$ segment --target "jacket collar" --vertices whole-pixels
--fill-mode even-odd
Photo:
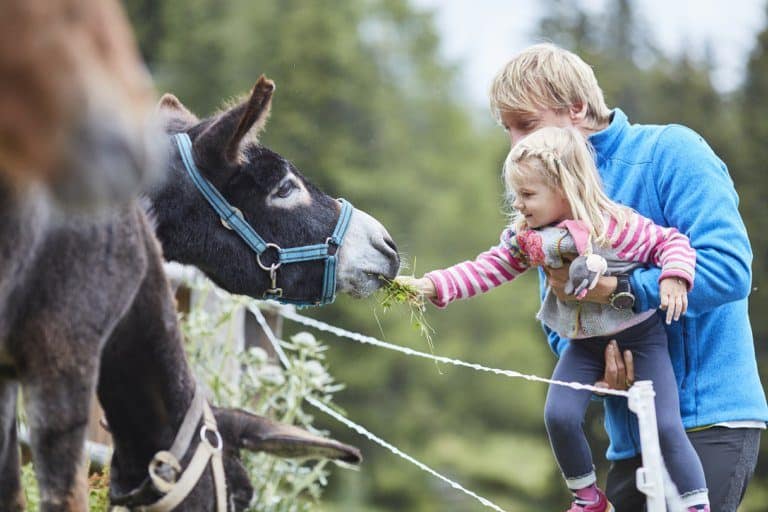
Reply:
[[[588,138],[595,150],[597,157],[597,165],[599,166],[615,152],[624,133],[629,128],[629,123],[627,115],[620,108],[616,108],[612,111],[611,120],[608,127],[598,132],[591,134]]]

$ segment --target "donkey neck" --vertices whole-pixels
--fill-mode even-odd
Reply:
[[[2,360],[3,344],[20,302],[15,296],[23,287],[35,262],[37,251],[46,233],[49,223],[51,209],[45,192],[39,187],[29,186],[22,189],[14,189],[3,181],[0,181],[0,253],[0,305],[0,361]]]
[[[113,485],[118,492],[126,492],[140,484],[146,476],[147,465],[156,452],[170,447],[194,395],[195,383],[184,354],[174,303],[162,266],[158,250],[154,241],[150,241],[150,267],[132,306],[107,343],[102,354],[98,392],[113,434],[115,449],[113,460]]]

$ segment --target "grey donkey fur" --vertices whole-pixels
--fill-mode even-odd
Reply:
[[[22,510],[15,417],[18,386],[23,388],[35,467],[41,491],[41,511],[87,511],[87,495],[80,468],[90,397],[96,386],[115,439],[111,492],[118,495],[140,483],[152,454],[169,446],[193,393],[193,380],[183,354],[173,298],[163,272],[161,251],[142,207],[135,200],[95,218],[61,215],[53,209],[45,191],[34,186],[19,190],[0,182],[0,262],[3,268],[0,279],[0,510]],[[236,177],[256,191],[273,189],[258,182],[260,165],[266,168],[284,160],[259,161],[263,148],[244,139],[252,126],[261,124],[268,111],[273,85],[263,78],[258,81],[249,100],[202,123],[199,131],[191,133],[202,161],[219,161],[233,172],[250,174]],[[239,447],[259,448],[275,428],[242,412],[218,410],[224,441],[232,510],[241,509],[251,489],[236,458]],[[259,230],[279,213],[281,226],[272,226],[275,241],[290,246],[281,236],[313,244],[331,232],[338,208],[335,202],[298,178],[311,191],[312,207],[293,216],[287,210],[265,211],[263,217],[248,218]],[[226,252],[229,266],[253,258],[247,247],[231,244],[230,233],[223,229],[183,240],[204,269],[207,254]],[[366,243],[382,256],[378,264],[361,270],[393,276],[397,269],[397,257],[386,234],[368,235]],[[198,486],[177,510],[213,510],[208,472]],[[313,284],[300,279],[301,272],[312,273],[313,265],[294,269],[281,285],[296,296],[312,293]],[[253,295],[260,296],[259,284],[267,281],[246,264],[234,283],[247,283]],[[173,197],[173,208],[193,212],[200,206],[191,197]],[[322,445],[320,450],[355,459],[354,448]],[[346,291],[368,293],[375,284],[351,282]],[[158,219],[164,218],[162,204],[155,201],[153,207]],[[317,439],[299,440],[295,443],[318,444]],[[178,222],[196,222],[193,213]],[[170,168],[179,166],[175,154]]]

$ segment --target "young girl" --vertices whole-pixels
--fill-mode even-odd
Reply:
[[[667,323],[678,319],[687,310],[687,294],[694,282],[695,253],[686,237],[673,228],[662,228],[628,208],[613,202],[604,194],[588,143],[576,129],[548,127],[535,131],[512,148],[504,165],[504,179],[513,209],[510,226],[503,231],[499,245],[479,255],[474,261],[466,261],[446,269],[431,271],[421,279],[399,278],[419,288],[437,307],[444,307],[454,300],[471,297],[512,280],[533,266],[561,267],[572,259],[566,293],[576,296],[575,300],[562,301],[548,288],[537,316],[546,326],[572,341],[559,358],[552,379],[592,384],[600,379],[604,370],[603,355],[606,344],[614,338],[622,350],[632,350],[637,378],[653,381],[661,447],[667,467],[689,511],[709,510],[707,490],[701,463],[686,435],[680,415],[676,382],[668,352],[666,333],[654,309],[637,313],[628,307],[580,301],[601,275],[625,274],[640,265],[653,264],[662,269],[659,285]],[[582,428],[583,418],[592,393],[552,384],[549,388],[545,408],[545,422],[552,449],[574,500],[569,512],[601,512],[613,510],[602,491],[597,486],[590,450]]]

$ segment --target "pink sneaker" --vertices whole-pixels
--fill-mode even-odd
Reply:
[[[580,499],[576,498],[567,512],[613,512],[614,508],[608,500],[604,493],[599,489],[597,489],[598,495],[598,501],[593,503],[587,503]]]

